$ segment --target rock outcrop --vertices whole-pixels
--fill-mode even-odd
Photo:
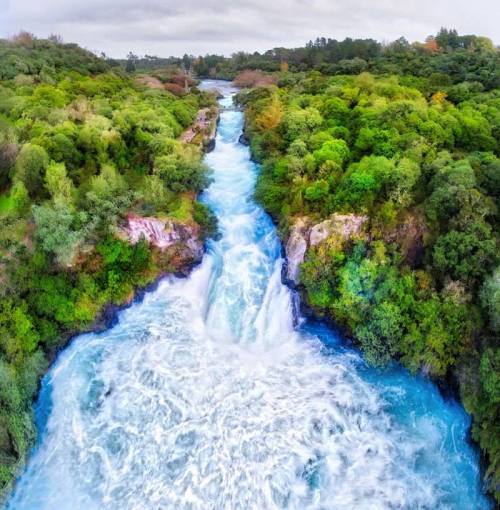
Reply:
[[[360,237],[364,236],[364,226],[368,218],[364,216],[352,214],[334,214],[325,221],[313,225],[311,220],[306,217],[297,218],[291,228],[288,240],[285,249],[287,261],[285,271],[285,279],[287,283],[293,286],[297,285],[299,281],[299,274],[300,266],[304,261],[307,249],[312,246],[316,246],[325,241],[333,238],[337,242],[344,242],[355,237]]]
[[[249,146],[250,145],[250,141],[244,132],[239,136],[238,141],[239,143],[245,146]]]
[[[408,212],[399,224],[389,232],[384,235],[384,239],[386,243],[396,243],[399,247],[406,263],[411,267],[417,267],[422,263],[425,250],[425,239],[428,234],[428,230],[425,219],[422,215],[414,212]]]
[[[215,141],[217,126],[219,119],[219,112],[218,108],[203,108],[198,111],[196,120],[192,126],[191,126],[182,134],[180,138],[183,143],[194,143],[199,144],[204,152],[211,152],[215,147]]]
[[[317,245],[326,239],[334,235],[340,240],[344,241],[359,235],[361,233],[364,223],[369,219],[365,216],[352,214],[333,214],[330,218],[320,223],[315,225],[310,229],[309,240],[311,246],[315,246]]]
[[[215,137],[210,137],[206,139],[205,139],[203,143],[203,151],[206,153],[210,152],[214,150],[216,145]]]
[[[287,283],[296,285],[299,280],[299,273],[300,265],[304,260],[306,251],[308,246],[309,236],[310,222],[308,218],[298,218],[291,228],[288,240],[285,247],[286,257],[286,269],[285,274]]]
[[[130,214],[127,218],[127,224],[123,230],[124,234],[129,241],[134,244],[143,238],[152,245],[158,248],[163,252],[173,247],[178,248],[182,253],[183,258],[195,260],[201,259],[203,252],[203,243],[200,236],[200,230],[198,226],[189,224],[176,222],[171,220],[163,220],[153,217],[142,217]]]

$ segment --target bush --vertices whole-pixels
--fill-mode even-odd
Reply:
[[[473,283],[483,276],[488,272],[495,260],[497,251],[496,243],[493,237],[491,228],[486,222],[476,222],[463,231],[452,230],[437,239],[433,251],[433,263],[443,279],[448,274],[452,279],[467,281]]]
[[[208,184],[208,171],[206,166],[198,160],[193,158],[186,158],[175,155],[169,156],[160,156],[155,159],[154,166],[154,173],[160,177],[164,183],[166,187],[175,192],[179,192],[191,190],[200,191]]]
[[[76,250],[83,241],[85,237],[85,233],[82,226],[86,219],[85,213],[76,213],[71,206],[62,202],[57,202],[51,205],[34,206],[33,213],[37,229],[37,239],[41,246],[47,253],[54,254],[58,263],[66,266],[71,264],[76,254]]]
[[[193,215],[193,219],[201,226],[203,238],[214,237],[216,236],[218,227],[217,218],[210,208],[201,202],[195,201],[194,204]]]

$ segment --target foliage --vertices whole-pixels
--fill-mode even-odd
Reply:
[[[16,163],[15,178],[23,182],[26,188],[31,196],[39,195],[42,189],[43,178],[49,162],[48,156],[45,150],[40,146],[35,144],[28,143],[23,145],[17,158]]]
[[[195,158],[187,158],[178,154],[171,155],[162,155],[155,158],[153,171],[154,175],[158,175],[163,182],[166,188],[172,191],[177,192],[192,190],[200,191],[208,184],[206,167]]]
[[[193,219],[201,226],[202,230],[202,237],[204,238],[213,237],[217,235],[218,224],[217,223],[217,219],[215,215],[211,210],[211,209],[204,204],[200,202],[196,201],[194,204]]]
[[[109,68],[109,64],[104,60],[72,43],[63,43],[59,40],[44,40],[35,38],[32,34],[24,32],[10,40],[0,40],[0,80],[8,80],[13,79],[20,75],[27,76],[38,76],[42,81],[51,82],[56,81],[58,73],[64,73],[70,69],[84,75],[104,72]]]
[[[239,52],[227,57],[216,55],[206,55],[202,57],[186,57],[182,65],[191,68],[199,77],[238,78],[243,86],[268,85],[274,82],[289,84],[304,77],[294,73],[318,71],[326,75],[357,75],[367,71],[375,75],[399,74],[408,82],[430,95],[445,88],[449,98],[455,103],[466,99],[463,94],[469,94],[469,86],[462,83],[471,84],[471,93],[500,87],[499,51],[488,38],[474,35],[460,35],[454,30],[441,29],[435,37],[431,36],[423,43],[416,42],[411,44],[403,37],[388,43],[381,43],[371,39],[357,39],[347,38],[341,41],[329,38],[319,37],[298,48],[274,48],[262,53],[256,52],[249,53]],[[260,71],[268,72],[267,76]]]
[[[485,281],[481,293],[482,302],[489,316],[491,328],[496,332],[500,332],[500,267],[497,267],[494,271]]]

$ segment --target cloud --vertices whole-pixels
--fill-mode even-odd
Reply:
[[[411,40],[422,40],[443,26],[455,28],[461,33],[474,33],[492,38],[496,43],[500,42],[500,35],[497,21],[500,17],[500,3],[495,0],[478,0],[474,2],[459,0],[233,0],[87,0],[81,3],[70,0],[0,0],[0,36],[6,37],[24,28],[42,37],[55,32],[68,41],[75,41],[90,49],[103,51],[112,56],[121,57],[130,51],[141,54],[173,55],[215,53],[230,54],[238,50],[259,51],[278,46],[299,46],[319,36],[341,39],[345,37],[371,37],[381,40],[393,40],[402,35]]]

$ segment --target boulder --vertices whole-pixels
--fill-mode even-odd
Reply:
[[[203,151],[206,153],[210,152],[214,150],[216,145],[216,142],[214,137],[211,137],[203,141]]]
[[[248,138],[245,134],[244,132],[239,136],[238,141],[239,143],[245,146],[249,146],[250,144],[250,142]]]

